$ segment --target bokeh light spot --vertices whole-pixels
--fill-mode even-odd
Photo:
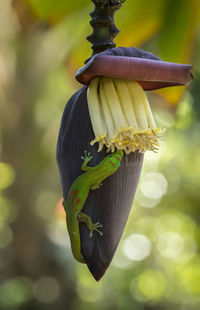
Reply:
[[[136,198],[139,203],[140,206],[143,207],[148,208],[152,208],[159,204],[161,200],[161,198],[156,199],[152,199],[148,198],[141,193],[141,191],[138,191]]]
[[[3,197],[0,194],[0,222],[6,222],[9,216],[10,211],[9,204],[7,204],[7,199]]]
[[[182,253],[184,246],[184,240],[180,234],[171,232],[166,232],[160,236],[157,243],[157,247],[160,254],[166,258],[175,259]]]
[[[138,286],[138,278],[133,278],[133,279],[130,283],[129,290],[131,295],[134,300],[138,300],[138,301],[142,302],[146,301],[146,297],[142,294]]]
[[[119,250],[115,256],[114,257],[112,262],[112,266],[115,266],[116,268],[125,269],[129,269],[133,267],[134,262],[127,257],[124,253],[124,250],[123,252]]]
[[[151,250],[151,244],[147,237],[141,234],[132,234],[132,235],[126,238],[123,245],[123,250],[126,256],[130,259],[135,261],[139,261],[144,259],[145,258],[150,254]]]
[[[158,199],[160,198],[166,193],[168,184],[166,178],[160,173],[154,172],[150,172],[146,174],[145,174],[142,180],[140,187],[140,189],[143,195],[148,198],[153,199]]]
[[[0,195],[0,222],[3,223],[10,223],[16,220],[18,214],[18,210],[16,206],[16,205],[13,204],[13,201],[4,196]]]
[[[195,255],[197,251],[197,243],[194,238],[193,236],[189,235],[184,235],[184,248],[181,254],[178,258],[179,261],[183,263],[185,263],[191,260]]]
[[[159,235],[167,231],[181,232],[182,227],[182,223],[180,218],[177,216],[169,214],[163,214],[158,220],[155,226],[157,231]]]
[[[11,165],[4,163],[0,162],[0,190],[4,189],[11,185],[14,181],[15,177],[15,172]]]
[[[46,228],[46,233],[51,242],[52,242],[61,247],[67,248],[65,247],[67,247],[71,250],[69,238],[69,236],[66,229],[66,223],[63,224],[65,225],[57,225],[62,223],[58,222],[51,222]]]
[[[16,308],[16,307],[21,305],[31,299],[32,295],[32,283],[30,279],[23,277],[16,277],[18,278],[11,279],[6,281],[0,288],[0,304],[4,307],[9,307]]]
[[[159,271],[151,269],[147,269],[139,276],[138,281],[138,287],[140,291],[147,299],[151,299],[153,300],[160,299],[163,295],[165,291],[166,285],[166,281],[164,275]]]
[[[194,235],[196,227],[196,225],[193,219],[186,215],[181,213],[175,213],[173,214],[165,214],[160,217],[157,222],[155,226],[156,229],[159,235],[167,231],[177,232],[178,233],[182,235],[186,234],[192,236]]]
[[[44,303],[51,303],[57,299],[59,295],[60,289],[60,288],[59,284],[55,278],[46,276],[44,277],[42,277],[35,282],[34,287],[34,294],[37,300]]]
[[[135,231],[136,232],[143,235],[147,236],[150,241],[156,241],[157,239],[157,233],[155,229],[155,223],[157,222],[157,218],[152,216],[142,216],[134,223]]]
[[[183,269],[180,275],[181,279],[181,284],[186,292],[193,296],[199,297],[200,291],[200,262],[197,264],[196,262],[194,265],[190,265],[186,266]]]

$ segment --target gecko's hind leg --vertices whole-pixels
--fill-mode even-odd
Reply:
[[[81,222],[85,223],[90,231],[90,235],[89,233],[90,238],[92,237],[93,231],[95,231],[99,233],[101,237],[104,234],[97,228],[101,228],[104,226],[98,222],[94,223],[93,224],[91,219],[87,214],[80,212],[77,218],[79,221],[80,222]]]

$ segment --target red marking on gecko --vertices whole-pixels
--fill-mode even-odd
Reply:
[[[77,198],[76,203],[77,206],[81,201],[81,199],[79,198]]]
[[[74,192],[74,194],[72,198],[73,203],[75,199],[78,194],[78,190],[77,188]]]
[[[113,156],[119,161],[120,161],[120,158],[116,157],[118,156]]]
[[[73,205],[74,210],[77,212],[79,212],[79,211],[76,205]]]
[[[114,167],[116,167],[116,165],[111,161],[108,162]]]

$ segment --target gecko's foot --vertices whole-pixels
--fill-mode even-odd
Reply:
[[[97,184],[93,184],[90,188],[91,190],[100,189],[100,188],[102,185],[102,183],[95,183]]]
[[[84,156],[81,156],[81,160],[82,159],[87,162],[89,162],[92,158],[91,153],[86,151],[85,149],[84,154]]]
[[[103,233],[97,228],[101,228],[104,226],[98,222],[94,224],[92,224],[92,231],[91,229],[89,237],[92,238],[93,231],[95,231],[99,233],[101,237],[102,235],[103,237]]]

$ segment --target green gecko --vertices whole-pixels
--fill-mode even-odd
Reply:
[[[75,259],[82,263],[85,263],[84,259],[81,253],[81,247],[79,227],[79,222],[85,223],[90,231],[89,236],[92,237],[93,231],[97,232],[102,236],[103,234],[98,228],[104,227],[98,222],[93,224],[90,217],[86,214],[81,211],[88,196],[90,190],[94,190],[100,187],[102,181],[111,175],[115,173],[118,169],[123,156],[123,151],[119,150],[109,155],[102,160],[97,166],[93,167],[87,167],[88,162],[92,159],[89,152],[85,151],[83,157],[80,158],[84,160],[81,169],[85,172],[74,180],[70,188],[67,200],[62,202],[66,212],[67,226],[70,238],[71,246],[73,255]]]

